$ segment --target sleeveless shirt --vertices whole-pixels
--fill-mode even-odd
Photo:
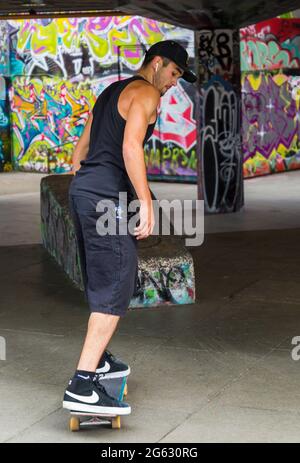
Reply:
[[[119,199],[119,192],[127,192],[128,201],[131,201],[136,195],[132,184],[127,173],[123,157],[122,149],[124,133],[126,122],[119,113],[117,105],[120,94],[128,84],[138,79],[144,78],[136,75],[126,79],[112,83],[99,95],[93,108],[93,119],[91,127],[89,149],[86,159],[80,162],[81,166],[73,178],[69,190],[69,194],[82,196],[94,199],[104,198]],[[153,133],[155,123],[148,125],[147,131],[143,142],[143,146]]]

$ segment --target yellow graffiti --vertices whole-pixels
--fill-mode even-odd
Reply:
[[[57,30],[57,34],[61,39],[62,42],[66,49],[70,49],[69,50],[73,47],[77,49],[80,47],[80,41],[81,35],[78,30],[77,23],[78,22],[74,23],[77,25],[72,24],[72,23],[69,19],[65,18],[60,18],[56,20]]]
[[[29,46],[32,54],[41,56],[45,55],[49,55],[56,56],[57,52],[57,25],[54,21],[44,26],[39,26],[37,29],[37,24],[35,20],[14,20],[16,21],[11,21],[15,27],[17,27],[19,30],[16,49],[19,53],[24,51],[28,45]]]
[[[280,86],[285,83],[289,80],[287,75],[283,74],[278,74],[274,76],[273,75],[273,79],[275,83],[279,86]]]
[[[178,147],[171,148],[165,147],[161,150],[158,148],[149,150],[146,146],[145,153],[145,161],[148,168],[161,168],[163,172],[166,169],[170,168],[173,170],[180,168],[185,168],[189,169],[196,170],[197,164],[197,159],[195,150],[192,150],[189,155],[182,149]]]
[[[260,86],[262,81],[262,77],[260,73],[259,75],[252,74],[248,75],[243,75],[243,79],[247,78],[251,84],[252,88],[256,91],[258,90]]]
[[[103,65],[110,65],[118,60],[118,46],[120,56],[127,64],[138,65],[144,52],[140,47],[141,43],[150,45],[163,39],[167,30],[177,31],[175,26],[145,18],[134,16],[123,16],[106,18],[102,17],[94,18],[61,18],[50,20],[49,24],[42,24],[36,20],[17,20],[9,21],[9,24],[18,30],[16,48],[19,53],[30,52],[37,60],[45,56],[50,56],[58,58],[60,49],[66,52],[75,53],[81,51],[82,46],[87,48],[96,61],[100,59]]]

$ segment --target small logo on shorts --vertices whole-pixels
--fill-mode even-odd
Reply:
[[[122,210],[121,206],[116,206],[115,208],[116,214],[116,218],[121,219],[123,219],[123,208]]]

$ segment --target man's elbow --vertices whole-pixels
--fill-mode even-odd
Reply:
[[[143,150],[143,147],[141,143],[134,141],[127,141],[129,142],[124,142],[122,147],[123,155],[124,158],[129,159],[133,157],[136,157],[137,153],[141,150]]]

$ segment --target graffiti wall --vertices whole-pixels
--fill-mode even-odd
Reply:
[[[10,124],[9,111],[8,90],[10,85],[9,72],[9,48],[7,22],[5,21],[0,21],[0,172],[11,170],[10,141]]]
[[[242,99],[243,117],[242,133],[243,137],[244,167],[244,177],[249,177],[300,168],[300,121],[299,113],[300,91],[300,19],[292,18],[276,18],[246,28],[241,30]]]
[[[201,155],[204,183],[204,195],[206,207],[209,212],[231,212],[235,210],[240,202],[239,196],[241,192],[242,184],[242,161],[240,137],[240,100],[237,94],[229,83],[217,76],[210,79],[203,91],[202,113],[201,146]]]
[[[258,23],[254,25],[241,29],[240,33],[241,41],[241,67],[242,71],[265,70],[273,70],[285,68],[299,68],[300,64],[300,19],[288,19],[274,18],[274,19]]]
[[[205,204],[206,211],[210,213],[231,212],[241,209],[243,203],[242,160],[240,130],[240,84],[238,40],[236,32],[231,30],[215,30],[196,33],[197,56],[199,64],[199,79],[200,91],[199,114],[198,118],[199,122],[200,155],[199,168],[199,174],[202,180],[202,189],[199,193],[199,197],[203,197]]]
[[[157,41],[172,38],[177,40],[187,47],[192,57],[194,50],[194,32],[145,18],[127,16],[123,17],[71,18],[7,21],[10,41],[10,69],[12,80],[10,95],[12,130],[13,160],[16,167],[20,169],[47,172],[65,172],[69,170],[74,145],[80,136],[96,98],[107,85],[116,80],[128,77],[138,70],[142,62],[145,49]],[[195,154],[196,128],[193,90],[187,90],[183,84],[171,92],[162,104],[154,134],[145,148],[148,172],[154,176],[185,176],[189,178],[196,178],[196,158]],[[179,123],[182,131],[182,119],[184,124],[182,137],[178,135]]]
[[[47,77],[43,76],[32,78],[20,76],[13,78],[10,95],[12,119],[13,162],[22,170],[27,170],[45,172],[49,171],[58,173],[68,171],[72,158],[73,145],[81,134],[95,99],[94,93],[96,82],[91,82],[87,79],[81,82],[72,82],[68,80],[62,80],[57,77]]]
[[[9,76],[10,72],[9,65],[9,47],[8,26],[7,21],[1,20],[0,21],[0,75],[3,76]]]
[[[0,172],[4,171],[8,171],[12,170],[11,157],[10,121],[9,115],[10,113],[8,95],[8,89],[10,80],[6,77],[0,76]]]
[[[300,95],[300,78],[296,76],[289,76],[282,74],[261,73],[257,76],[249,74],[243,76],[243,140],[244,162],[244,176],[250,176],[266,174],[300,168],[300,115],[299,111]]]
[[[179,81],[176,87],[171,89],[161,99],[158,115],[158,118],[153,135],[145,147],[145,155],[149,177],[152,178],[163,178],[176,177],[182,179],[197,180],[196,135],[196,130],[195,109],[194,105],[196,88]]]
[[[124,16],[117,17],[37,19],[0,22],[0,171],[12,169],[12,163],[16,169],[45,172],[65,172],[69,170],[74,146],[83,131],[84,125],[97,97],[105,87],[115,80],[129,77],[140,67],[145,49],[157,41],[171,38],[177,40],[187,48],[194,64],[194,35],[192,31],[140,17]],[[299,125],[300,19],[296,17],[284,17],[262,22],[240,30],[240,53],[242,76],[242,105],[243,167],[244,177],[259,175],[298,168],[300,152]],[[198,167],[196,152],[197,126],[200,111],[196,106],[196,88],[180,80],[177,88],[171,90],[163,97],[153,135],[145,147],[145,156],[149,178],[196,181],[199,171],[206,181],[205,193],[211,198],[207,203],[216,204],[214,198],[223,196],[221,192],[229,190],[225,184],[216,192],[214,178],[220,178],[219,169],[233,180],[237,176],[218,162],[218,170],[214,158]],[[201,84],[201,115],[203,121],[207,116],[206,103],[211,100],[224,101],[219,93],[230,93],[229,84],[237,89],[239,76],[234,35],[225,30],[203,31],[197,33],[197,63]],[[199,138],[205,156],[212,148],[210,136],[207,143]],[[199,120],[199,134],[204,133]],[[213,133],[219,137],[216,126]],[[207,85],[211,78],[211,87]]]

